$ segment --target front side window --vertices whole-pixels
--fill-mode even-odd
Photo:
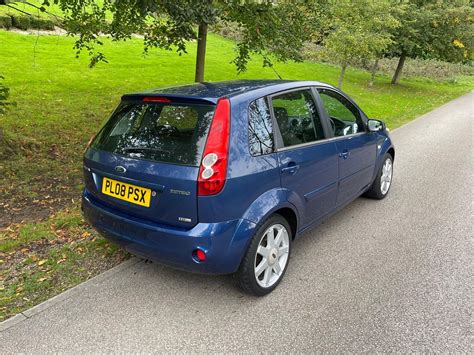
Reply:
[[[324,134],[320,119],[310,90],[301,90],[282,94],[273,97],[272,102],[275,117],[282,137],[284,147],[286,147],[311,142],[324,139]]]
[[[200,105],[132,102],[122,102],[100,132],[92,144],[93,148],[133,158],[151,160],[161,162],[193,166],[199,165],[215,107],[214,105]]]
[[[332,90],[322,89],[318,89],[319,94],[324,105],[324,107],[329,117],[329,119],[334,136],[344,136],[361,132],[364,132],[365,128],[358,109],[345,98]]]
[[[253,156],[257,156],[272,153],[273,151],[273,131],[271,115],[266,101],[263,97],[250,103],[249,108],[249,120],[248,124],[249,142],[250,151]]]

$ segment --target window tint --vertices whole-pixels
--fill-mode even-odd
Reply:
[[[364,125],[357,108],[346,99],[334,91],[322,89],[318,89],[322,101],[330,119],[331,127],[335,136],[343,136],[362,132],[365,130]]]
[[[279,127],[283,142],[285,147],[314,141],[324,139],[324,135],[319,116],[310,90],[303,90],[283,94],[273,97],[272,102],[275,117]]]
[[[249,137],[249,145],[251,154],[255,156],[267,154],[273,152],[273,131],[272,122],[269,109],[265,99],[262,98],[252,102],[249,106],[249,123],[248,127]]]
[[[123,102],[112,115],[93,143],[92,147],[97,149],[135,158],[186,165],[199,166],[200,160],[215,107],[211,105],[195,105],[127,102]]]

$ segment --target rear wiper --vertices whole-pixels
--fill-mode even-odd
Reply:
[[[138,151],[150,151],[160,153],[171,154],[170,151],[162,150],[156,148],[140,147],[126,147],[122,149],[125,152]]]

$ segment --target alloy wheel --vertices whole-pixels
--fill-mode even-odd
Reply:
[[[281,224],[274,224],[267,229],[263,235],[259,243],[255,257],[254,270],[256,280],[259,285],[264,288],[270,287],[278,281],[282,275],[287,265],[289,253],[289,246],[290,244],[288,230]]]

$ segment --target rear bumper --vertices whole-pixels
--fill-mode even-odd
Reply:
[[[186,230],[158,224],[135,218],[104,205],[88,194],[86,189],[83,195],[82,202],[82,208],[85,219],[101,234],[106,238],[122,246],[131,253],[154,261],[187,271],[212,274],[228,274],[236,271],[244,254],[255,227],[254,223],[244,219],[235,220],[218,223],[199,223],[191,229]],[[207,256],[206,262],[198,262],[192,257],[195,249],[202,249]]]

